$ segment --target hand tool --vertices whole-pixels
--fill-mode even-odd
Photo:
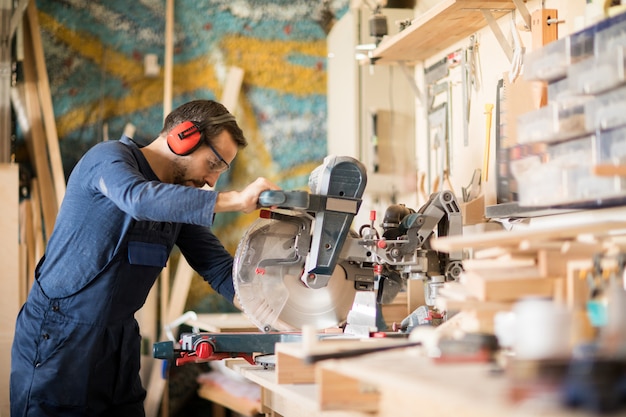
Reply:
[[[486,103],[484,108],[485,110],[486,120],[485,143],[483,165],[483,174],[482,183],[486,182],[488,179],[488,175],[490,152],[490,139],[491,135],[492,113],[494,105],[490,103]]]

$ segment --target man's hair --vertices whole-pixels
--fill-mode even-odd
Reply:
[[[208,126],[203,130],[204,140],[211,141],[217,136],[225,130],[230,133],[238,148],[243,148],[247,146],[247,141],[241,129],[234,120],[216,124],[204,123],[207,119],[222,116],[229,113],[227,109],[222,104],[212,100],[193,100],[178,107],[168,114],[165,119],[163,128],[160,134],[168,134],[173,128],[186,121],[196,122]]]

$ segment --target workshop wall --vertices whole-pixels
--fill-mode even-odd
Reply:
[[[471,88],[467,139],[463,137],[463,114],[462,74],[460,65],[450,69],[448,80],[450,84],[450,98],[451,114],[449,155],[442,155],[441,147],[429,146],[429,137],[431,133],[427,128],[426,118],[427,110],[424,103],[418,102],[416,110],[416,121],[417,163],[419,169],[427,173],[427,187],[431,187],[447,164],[442,160],[448,156],[450,172],[445,186],[452,189],[460,200],[462,188],[468,186],[476,169],[487,170],[488,174],[487,178],[483,178],[482,187],[486,205],[496,204],[496,150],[495,146],[496,128],[494,111],[489,136],[487,130],[485,104],[496,104],[499,79],[508,78],[514,66],[507,58],[490,27],[485,27],[474,34],[477,40],[477,67],[475,88]],[[558,9],[558,35],[562,38],[584,27],[585,9],[586,4],[584,0],[528,0],[525,5],[530,14],[541,8]],[[520,45],[527,54],[532,50],[532,34],[524,28],[520,13],[516,12],[498,19],[498,24],[508,43],[515,48],[514,30],[519,37]],[[470,40],[466,39],[443,50],[415,66],[415,76],[419,85],[424,87],[424,70],[435,64],[443,58],[470,45]],[[416,17],[429,10],[439,0],[427,0],[418,3],[415,9]],[[488,165],[485,167],[485,156],[489,154]],[[486,155],[485,146],[488,142],[490,150]],[[513,79],[524,79],[521,74]],[[486,142],[486,136],[491,137],[490,141]]]
[[[244,70],[244,79],[236,113],[250,144],[237,158],[231,171],[220,179],[217,188],[241,187],[260,175],[268,177],[287,189],[306,187],[310,171],[321,162],[326,153],[326,25],[342,15],[348,7],[348,0],[334,0],[326,3],[303,0],[240,0],[176,0],[175,5],[173,92],[172,108],[192,99],[220,99],[229,67],[236,66]],[[155,53],[162,68],[164,60],[165,24],[165,2],[161,0],[126,1],[38,0],[37,4],[63,163],[66,176],[88,148],[101,141],[118,139],[128,125],[134,132],[133,138],[144,145],[157,136],[162,126],[163,112],[163,69],[156,76],[145,75],[144,56]],[[216,232],[233,253],[243,229],[251,220],[250,216],[224,215],[217,218]]]

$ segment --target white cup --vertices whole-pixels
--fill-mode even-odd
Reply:
[[[515,315],[515,332],[513,346],[516,358],[534,360],[540,359],[563,358],[569,357],[571,353],[571,342],[572,323],[571,312],[564,306],[555,302],[549,298],[534,297],[521,299],[514,306],[513,311]]]

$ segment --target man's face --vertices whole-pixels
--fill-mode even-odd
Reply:
[[[201,188],[206,184],[214,188],[220,175],[228,169],[230,164],[236,156],[238,149],[229,131],[223,130],[214,140],[211,147],[206,144],[202,144],[199,148],[189,155],[177,158],[174,163],[174,172],[173,183],[176,184]]]

